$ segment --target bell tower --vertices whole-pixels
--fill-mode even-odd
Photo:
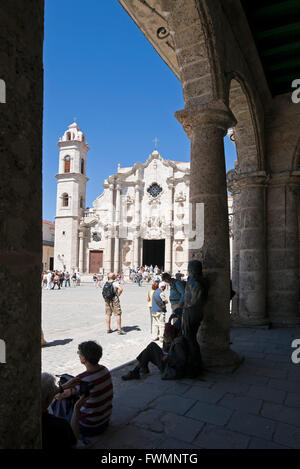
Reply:
[[[86,195],[86,184],[88,180],[86,176],[86,171],[87,153],[89,150],[84,133],[83,133],[75,121],[68,128],[58,142],[59,152],[59,165],[57,177],[57,197],[56,206],[55,231],[54,269],[63,270],[67,271],[71,273],[78,269],[78,231],[80,220],[84,214]]]

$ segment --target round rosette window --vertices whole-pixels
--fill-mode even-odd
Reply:
[[[156,198],[162,191],[162,187],[157,184],[158,183],[153,183],[147,190],[148,193],[154,198]]]

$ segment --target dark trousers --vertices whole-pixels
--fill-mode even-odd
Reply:
[[[188,347],[187,371],[186,376],[192,378],[196,377],[202,370],[202,361],[199,343],[198,344],[197,337],[198,330],[201,324],[202,318],[202,311],[195,307],[196,308],[188,308],[184,311],[183,318],[182,328],[183,332],[183,336],[185,337]]]
[[[161,372],[164,370],[165,366],[165,361],[163,361],[164,354],[162,350],[155,342],[151,342],[139,355],[137,358],[138,362],[143,366],[146,365],[150,362],[157,366]]]

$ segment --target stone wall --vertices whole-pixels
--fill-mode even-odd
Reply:
[[[0,364],[0,448],[37,448],[41,446],[40,360],[41,322],[40,277],[42,258],[42,222],[41,211],[42,189],[41,177],[42,167],[42,130],[43,70],[42,59],[44,2],[40,0],[28,0],[25,7],[23,0],[12,0],[0,3],[0,78],[6,82],[7,91],[6,104],[0,104],[0,147],[1,169],[0,202],[1,223],[0,228],[0,284],[1,288],[0,311],[0,338],[6,342],[6,364]]]

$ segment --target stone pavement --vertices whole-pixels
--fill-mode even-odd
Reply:
[[[114,387],[113,413],[110,428],[100,437],[91,439],[92,447],[100,449],[213,449],[223,448],[240,449],[271,449],[300,448],[300,365],[293,364],[291,360],[293,338],[300,338],[300,329],[271,330],[255,329],[233,329],[231,333],[232,348],[246,358],[240,369],[231,375],[223,375],[219,373],[206,373],[201,380],[162,381],[158,371],[150,364],[150,374],[140,380],[123,382],[120,377],[133,367],[125,362],[135,357],[143,344],[149,342],[147,309],[139,306],[139,325],[134,307],[128,316],[130,327],[140,325],[141,331],[134,329],[125,337],[127,342],[120,345],[121,336],[110,337],[111,355],[106,354],[106,361],[110,357],[114,364],[119,361],[125,365],[115,367],[111,365]],[[80,319],[76,315],[78,322],[74,330],[70,329],[69,334],[78,340],[90,333],[92,340],[96,336],[89,319],[80,326]],[[48,370],[55,364],[49,352],[59,357],[63,357],[62,349],[70,344],[56,346],[62,351],[52,352],[56,347],[43,348],[44,367]],[[128,285],[126,289],[130,299],[137,307],[147,288],[138,289],[135,285]],[[48,339],[67,336],[66,328],[61,330],[59,325],[56,333],[44,331]],[[92,302],[95,297],[91,287],[84,286]],[[106,336],[100,339],[105,348],[110,345]],[[51,320],[45,311],[45,326],[50,324]],[[78,368],[70,354],[70,365],[72,360],[74,370]],[[54,292],[44,292],[48,295],[47,301]],[[74,315],[77,308],[74,303]],[[124,294],[124,305],[127,300]],[[83,308],[83,301],[79,309]]]

